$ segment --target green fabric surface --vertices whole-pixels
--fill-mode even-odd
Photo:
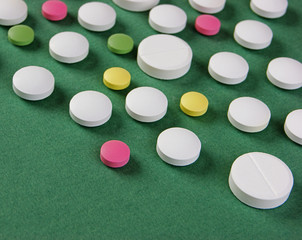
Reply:
[[[77,23],[77,10],[86,1],[74,0],[64,0],[68,7],[68,15],[63,21],[53,22],[44,19],[41,13],[42,0],[28,1],[29,15],[24,23],[35,30],[35,41],[27,47],[17,47],[8,42],[7,35],[9,27],[0,26],[0,177],[0,239],[302,239],[302,147],[288,139],[283,130],[283,124],[288,113],[302,107],[302,89],[288,91],[277,88],[268,81],[265,74],[267,65],[271,59],[282,56],[302,61],[302,5],[300,0],[291,0],[286,15],[279,19],[264,19],[250,11],[249,0],[228,0],[223,11],[215,15],[220,19],[222,24],[220,34],[210,37],[200,35],[194,28],[194,22],[199,13],[190,7],[186,0],[162,0],[161,3],[170,3],[182,7],[189,17],[186,29],[175,35],[190,43],[194,56],[190,71],[182,78],[170,82],[154,79],[141,72],[136,62],[137,47],[141,40],[156,32],[148,24],[148,12],[134,13],[119,8],[110,1],[105,1],[117,11],[117,23],[111,30],[99,33],[87,31]],[[292,171],[295,183],[288,201],[280,207],[272,210],[259,210],[244,205],[231,192],[228,185],[228,176],[233,161],[242,154],[255,151],[266,152],[283,160]],[[183,127],[195,132],[202,142],[201,156],[194,164],[184,167],[173,167],[163,162],[155,151],[157,136],[168,127]],[[113,115],[105,125],[95,128],[85,128],[75,123],[69,116],[69,101],[77,93],[86,90],[97,90],[107,95],[113,103]],[[124,108],[126,94],[132,89],[141,86],[157,87],[166,94],[169,104],[167,115],[158,122],[146,124],[138,122],[129,117]],[[231,100],[242,96],[257,97],[269,106],[272,116],[269,125],[263,132],[251,134],[242,132],[234,128],[227,120],[227,110]],[[45,100],[33,102],[23,100],[14,93],[12,87],[12,77],[17,70],[28,65],[42,66],[50,70],[56,79],[56,85],[53,94]],[[247,79],[239,85],[231,86],[221,84],[212,79],[206,70],[210,56],[220,51],[230,51],[240,54],[248,61],[250,69]],[[48,42],[53,35],[63,31],[75,31],[86,36],[90,44],[90,53],[84,61],[70,65],[57,62],[49,55]],[[233,38],[233,31],[237,22],[246,19],[255,19],[268,24],[274,32],[272,44],[267,49],[256,51],[246,49],[238,45]],[[99,152],[103,143],[113,139],[124,141],[131,148],[131,158],[128,164],[120,169],[107,168],[100,160]],[[187,91],[199,91],[209,99],[209,109],[205,115],[195,118],[185,115],[179,108],[180,97]],[[130,86],[123,91],[113,91],[104,86],[102,79],[104,71],[111,67],[123,67],[131,73],[132,79]],[[107,38],[113,34],[122,32],[133,37],[135,47],[131,53],[124,55],[113,54],[107,47]]]

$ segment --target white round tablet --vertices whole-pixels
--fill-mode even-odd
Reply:
[[[251,133],[255,132],[259,132],[265,129],[269,123],[271,115],[270,111],[266,104],[259,100],[255,98],[249,97],[241,97],[232,101],[229,106],[227,115],[230,122],[234,127],[242,131]]]
[[[222,83],[231,85],[238,84],[242,82],[246,79],[249,69],[249,66],[247,62],[244,58],[237,54],[230,52],[220,52],[215,54],[210,58],[208,68],[209,74],[216,80]]]
[[[265,18],[278,18],[282,16],[286,13],[288,5],[288,1],[286,0],[251,0],[250,2],[250,6],[253,11],[254,12],[258,15]]]
[[[164,117],[167,111],[168,101],[165,95],[159,90],[155,88],[151,87],[138,87],[129,92],[126,97],[125,106],[127,113],[134,119],[138,121],[145,122],[154,122],[159,120]]]
[[[85,59],[87,56],[89,52],[89,43],[87,39],[82,35],[78,33],[74,32],[62,32],[55,35],[50,39],[49,46],[49,51],[51,56],[58,61],[65,63],[74,63],[79,62]]]
[[[107,96],[100,92],[88,90],[90,91],[86,91],[80,92],[73,97],[70,102],[69,107],[69,112],[72,119],[77,123],[84,126],[89,127],[94,127],[99,126],[105,123],[110,119],[112,112],[112,104],[110,100]]]
[[[174,5],[168,4],[164,4],[154,7],[149,13],[149,23],[151,27],[155,30],[159,32],[171,34],[177,33],[182,31],[186,26],[187,20],[187,16],[185,12],[180,8]]]
[[[136,12],[140,12],[149,10],[158,4],[160,0],[113,0],[114,3],[120,7],[126,10]]]
[[[190,68],[193,55],[192,51],[189,45],[183,40],[177,37],[172,35],[162,34],[156,34],[148,37],[141,41],[138,47],[137,61],[138,65],[144,72],[152,77],[165,80],[168,80],[180,78],[188,72]]]
[[[289,197],[294,181],[292,173],[286,164],[278,158],[270,154],[259,152],[252,152],[243,155],[237,158],[232,165],[229,177],[229,186],[234,195],[242,202],[252,207],[262,209],[268,209],[275,208],[283,204]]]
[[[283,89],[292,90],[302,87],[302,64],[298,61],[290,58],[284,57],[279,57],[281,58],[276,58],[271,61],[268,65],[266,75],[267,73],[267,76],[268,80],[276,86]]]
[[[105,31],[110,29],[115,25],[116,19],[116,13],[114,9],[109,5],[105,3],[99,2],[89,2],[84,4],[79,8],[78,13],[78,21],[81,26],[91,31],[102,32],[100,31]]]
[[[284,130],[287,136],[293,141],[301,145],[302,145],[302,109],[297,109],[288,114],[286,118],[284,126]]]
[[[210,14],[217,13],[223,10],[226,2],[226,0],[189,0],[190,5],[196,10],[203,13],[208,13]]]
[[[246,20],[239,22],[235,27],[234,34],[234,38],[237,43],[246,48],[256,50],[263,49],[269,46],[271,43],[273,37],[273,33],[269,26],[261,22],[254,20]]]
[[[24,99],[33,101],[40,100],[44,99],[51,95],[54,89],[55,81],[54,77],[50,71],[42,67],[36,66],[29,66],[22,68],[15,73],[13,77],[12,84],[14,92],[20,97]]]
[[[194,132],[191,131],[184,128],[175,127],[171,128],[165,130],[158,136],[156,148],[158,154],[162,160],[169,164],[176,166],[185,166],[194,163],[199,157],[201,149],[201,142]]]
[[[11,26],[16,25],[21,23],[27,18],[28,12],[28,8],[26,4],[23,0],[0,0],[0,25],[7,26]]]

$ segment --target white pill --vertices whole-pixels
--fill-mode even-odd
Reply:
[[[250,6],[253,11],[254,12],[260,16],[266,18],[278,18],[282,16],[286,13],[288,5],[288,1],[286,0],[251,0],[250,2]]]
[[[243,155],[237,158],[232,165],[229,177],[229,186],[234,195],[242,202],[252,207],[262,209],[268,209],[275,208],[283,204],[289,197],[294,181],[292,173],[286,164],[278,158],[270,154],[259,152],[252,152]]]
[[[22,68],[15,73],[13,77],[12,84],[14,92],[20,97],[27,100],[35,101],[44,99],[51,95],[54,90],[55,82],[54,77],[50,71],[42,67],[36,66],[28,66],[23,68]]]
[[[78,15],[78,21],[81,26],[91,31],[102,32],[100,31],[105,31],[110,29],[115,25],[116,19],[116,13],[114,9],[109,5],[105,3],[99,2],[89,2],[84,4],[79,8]]]
[[[159,120],[164,117],[167,111],[168,101],[165,95],[159,90],[155,88],[149,87],[138,87],[129,92],[126,97],[125,106],[127,113],[134,119],[138,121],[145,122],[154,122]]]
[[[180,8],[176,6],[169,4],[164,4],[153,7],[149,14],[149,23],[151,27],[155,30],[159,32],[170,34],[172,34],[180,32],[186,27],[187,20],[187,16],[185,12]]]
[[[158,4],[160,0],[113,0],[114,3],[120,7],[129,11],[138,12],[146,11],[149,10]]]
[[[302,145],[302,109],[297,109],[288,114],[286,118],[284,126],[284,130],[287,136],[293,141],[301,145]]]
[[[254,20],[245,20],[240,22],[235,26],[234,35],[234,39],[235,39],[237,43],[246,48],[256,50],[263,49],[269,46],[271,43],[273,37],[273,33],[271,29],[265,24],[261,22]]]
[[[284,57],[279,57],[281,58],[276,58],[271,61],[268,65],[266,74],[269,81],[276,86],[283,89],[292,90],[302,87],[302,64],[298,61],[290,58]]]
[[[271,115],[270,111],[266,104],[259,100],[255,98],[249,97],[241,97],[234,100],[230,103],[227,116],[228,116],[228,119],[233,126],[242,131],[251,133],[255,132],[259,132],[265,129],[269,123]]]
[[[11,26],[16,25],[21,23],[27,18],[28,12],[28,8],[25,2],[21,0],[0,0],[0,25],[7,26]]]
[[[112,112],[112,104],[110,100],[107,96],[102,93],[95,91],[87,90],[89,91],[78,92],[71,100],[69,106],[69,112],[72,119],[77,123],[84,126],[89,127],[94,127],[99,126],[105,123],[110,119]]]
[[[165,130],[158,136],[156,148],[158,154],[162,160],[169,164],[176,166],[185,166],[194,163],[199,157],[201,149],[201,143],[199,139],[196,134],[191,131],[184,128],[175,127],[171,128]]]
[[[74,63],[79,62],[85,59],[87,56],[89,52],[89,43],[87,39],[82,35],[78,33],[74,32],[62,32],[55,35],[50,39],[49,46],[49,51],[51,56],[58,61],[65,63]]]
[[[153,35],[146,38],[139,44],[138,48],[137,61],[138,65],[144,72],[152,77],[165,80],[168,80],[180,78],[188,72],[190,68],[193,55],[192,51],[189,45],[183,40],[177,37],[172,35],[162,34],[156,34],[158,35]]]
[[[237,54],[230,52],[220,52],[215,54],[210,58],[208,68],[209,74],[216,80],[222,83],[231,85],[238,84],[242,82],[246,79],[249,69],[249,66],[247,62],[244,58]]]
[[[219,12],[223,10],[226,2],[226,0],[189,0],[190,5],[196,10],[203,13],[207,13],[211,14]]]

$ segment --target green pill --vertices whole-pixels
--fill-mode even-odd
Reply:
[[[8,40],[15,45],[20,46],[24,46],[28,45],[32,43],[34,39],[34,32],[32,28],[26,25],[17,25],[12,27],[11,27],[8,32]]]
[[[117,54],[126,54],[132,51],[134,44],[133,39],[129,36],[125,34],[119,33],[118,34],[114,34],[109,37],[107,45],[110,51]]]

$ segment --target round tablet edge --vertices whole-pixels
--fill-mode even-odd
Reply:
[[[110,115],[105,118],[101,119],[103,120],[95,121],[86,121],[79,118],[74,115],[70,109],[69,108],[69,112],[70,116],[74,121],[75,122],[80,125],[86,127],[97,127],[103,125],[110,120],[110,119],[112,115],[112,113],[110,113]]]
[[[200,6],[193,1],[195,0],[189,0],[189,4],[190,4],[192,8],[202,13],[213,14],[220,12],[224,9],[225,5],[226,0],[225,2],[224,0],[224,4],[222,6],[214,8],[209,8]]]
[[[37,94],[33,95],[25,93],[16,88],[14,84],[12,85],[14,93],[17,95],[21,98],[26,100],[33,101],[39,101],[45,99],[50,96],[53,92],[54,90],[54,86],[46,92],[42,94]]]
[[[78,21],[81,26],[86,29],[90,31],[97,32],[103,32],[109,30],[115,26],[116,20],[115,21],[108,24],[104,26],[105,25],[101,26],[96,26],[88,23],[82,20],[82,19],[78,14]]]
[[[212,70],[212,68],[209,63],[208,67],[208,71],[211,77],[215,80],[221,83],[228,85],[234,85],[239,84],[246,80],[246,79],[248,75],[248,71],[247,73],[244,77],[238,78],[232,78],[224,77],[218,74]]]
[[[240,37],[238,35],[236,32],[236,28],[235,26],[234,37],[235,41],[240,45],[243,47],[247,48],[248,49],[255,50],[259,50],[264,49],[270,46],[270,45],[272,41],[272,37],[270,41],[262,44],[258,44],[252,43],[246,41]]]
[[[159,25],[150,18],[150,16],[149,15],[148,21],[151,27],[155,30],[161,33],[170,34],[175,34],[180,32],[184,30],[186,26],[186,21],[182,26],[172,27],[164,27]]]
[[[269,122],[260,126],[255,127],[247,126],[244,125],[234,119],[229,112],[229,109],[227,115],[229,121],[233,127],[234,127],[242,131],[242,132],[255,133],[260,132],[267,128]]]
[[[302,82],[300,83],[294,84],[290,84],[282,82],[281,82],[274,77],[273,76],[270,72],[268,68],[266,72],[267,78],[273,85],[274,85],[279,88],[286,90],[294,90],[298,89],[302,87]]]
[[[53,59],[54,59],[60,62],[70,64],[77,63],[82,61],[87,57],[89,53],[89,48],[88,51],[79,56],[75,57],[65,57],[61,56],[56,53],[49,47],[49,52]]]
[[[287,126],[287,117],[284,124],[284,131],[288,138],[294,142],[300,145],[302,145],[302,138],[297,137],[294,133],[292,133]]]
[[[125,103],[125,109],[128,115],[135,120],[141,122],[145,123],[149,123],[156,122],[160,120],[166,115],[167,111],[167,109],[163,112],[155,116],[141,116],[133,112],[127,105],[127,103]]]
[[[287,7],[284,11],[276,12],[273,13],[265,11],[257,7],[252,1],[252,0],[250,2],[250,7],[253,12],[258,15],[264,18],[272,19],[279,18],[285,15],[285,14],[287,10]]]

